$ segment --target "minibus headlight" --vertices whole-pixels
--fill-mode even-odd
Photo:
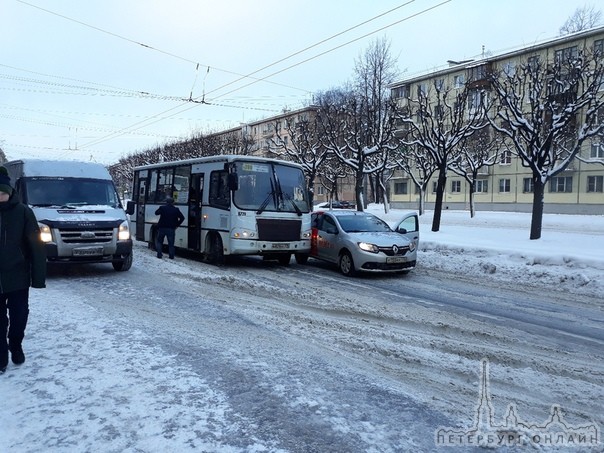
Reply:
[[[128,221],[124,221],[119,227],[118,234],[118,240],[129,240],[130,238],[129,226]]]
[[[47,243],[52,242],[52,235],[51,230],[49,226],[45,224],[39,223],[40,234],[40,238],[42,242]]]
[[[241,228],[236,228],[238,229],[234,229],[232,233],[232,237],[236,239],[255,239],[256,237],[256,233],[255,231]]]

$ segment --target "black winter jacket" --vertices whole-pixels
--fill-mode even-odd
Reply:
[[[14,192],[7,202],[0,203],[0,293],[6,293],[27,288],[31,286],[35,288],[44,288],[46,275],[46,257],[44,245],[40,238],[40,233],[37,221],[32,210],[26,205],[18,201]]]
[[[185,218],[180,210],[175,206],[171,204],[161,205],[156,211],[155,214],[160,216],[157,226],[160,228],[176,228],[181,225]]]

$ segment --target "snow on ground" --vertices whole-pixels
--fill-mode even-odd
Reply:
[[[226,396],[210,386],[203,376],[180,364],[177,359],[154,347],[148,333],[129,329],[128,325],[94,308],[80,295],[69,292],[69,282],[31,292],[32,313],[25,343],[26,363],[20,367],[10,365],[0,380],[1,409],[0,414],[0,452],[8,445],[11,452],[52,451],[60,452],[101,451],[242,451],[241,444],[235,446],[230,443],[229,433],[236,431]],[[417,272],[431,268],[536,286],[543,285],[592,296],[599,304],[604,294],[604,216],[545,215],[542,240],[529,241],[530,216],[526,214],[478,212],[473,220],[467,212],[444,211],[440,233],[430,232],[431,211],[421,217],[421,242]],[[252,438],[246,440],[245,451],[277,451],[274,445]],[[386,215],[381,206],[370,206],[369,210],[393,224],[400,218],[401,212],[393,209]],[[167,265],[175,268],[180,262],[146,261],[159,271]],[[197,403],[194,408],[189,407],[188,394]],[[76,367],[64,365],[75,361]]]
[[[587,295],[604,296],[604,216],[560,215],[544,214],[542,236],[539,240],[529,240],[531,216],[525,213],[478,211],[474,218],[470,218],[469,212],[444,210],[442,216],[440,232],[431,232],[433,213],[429,211],[420,217],[420,245],[419,266],[472,275],[487,275],[491,278],[529,285],[545,285]],[[386,215],[382,206],[371,205],[368,210],[382,218],[392,225],[401,217],[401,211],[392,210]]]

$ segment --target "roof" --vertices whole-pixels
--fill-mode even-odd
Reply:
[[[598,35],[599,34],[604,34],[604,26],[600,26],[589,29],[554,38],[547,39],[528,46],[517,47],[512,50],[493,55],[483,56],[479,58],[460,61],[449,60],[449,66],[424,71],[413,76],[390,84],[389,88],[394,88],[430,78],[455,72],[480,65],[488,62],[497,61],[524,54],[552,47],[558,45]]]

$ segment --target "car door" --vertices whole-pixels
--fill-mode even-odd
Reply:
[[[339,237],[338,228],[335,219],[330,214],[324,214],[319,229],[319,237],[318,241],[319,249],[319,258],[332,262],[337,262],[338,258],[338,246],[337,246]]]
[[[401,221],[395,226],[395,231],[407,237],[411,241],[415,243],[416,250],[419,246],[420,235],[419,228],[419,218],[417,213],[409,213],[403,217]]]

